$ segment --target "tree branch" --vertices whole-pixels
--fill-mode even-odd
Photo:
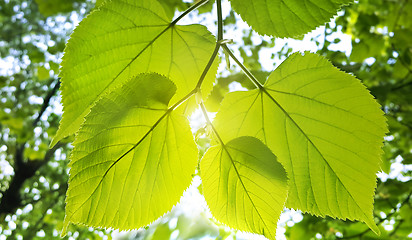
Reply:
[[[33,177],[37,171],[39,169],[51,159],[57,149],[63,146],[63,143],[58,143],[52,148],[47,151],[44,158],[40,160],[24,161],[23,156],[24,148],[24,144],[17,148],[16,147],[15,160],[16,164],[14,169],[15,173],[14,174],[7,190],[3,192],[3,195],[0,202],[0,215],[7,214],[11,214],[15,212],[18,208],[23,206],[23,200],[21,196],[20,191],[25,181]]]
[[[14,174],[11,180],[7,189],[2,192],[2,196],[0,200],[0,215],[14,213],[19,207],[23,206],[22,199],[20,191],[25,181],[30,178],[34,176],[37,170],[51,159],[57,149],[63,146],[63,144],[57,144],[53,148],[48,150],[45,155],[43,159],[39,159],[30,161],[25,161],[24,156],[24,151],[26,147],[26,142],[18,144],[17,142],[15,148],[13,170],[14,168]],[[40,121],[42,116],[50,104],[51,98],[55,96],[60,86],[60,82],[58,78],[54,86],[47,94],[43,99],[43,103],[39,112],[35,120],[33,121],[32,126],[35,127]]]
[[[44,99],[43,102],[41,109],[38,114],[37,118],[35,119],[33,123],[33,127],[37,125],[45,111],[50,104],[51,98],[56,94],[59,89],[60,85],[60,79],[57,79],[57,83],[55,83],[54,87],[48,93]]]

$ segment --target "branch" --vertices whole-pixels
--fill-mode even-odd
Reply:
[[[408,2],[408,0],[404,0],[400,5],[400,7],[397,14],[396,14],[394,23],[392,29],[393,33],[395,31],[398,26],[400,17],[403,13],[405,7]]]
[[[35,172],[43,165],[50,160],[56,150],[62,146],[62,144],[59,144],[54,147],[46,152],[44,159],[42,159],[31,161],[25,161],[24,157],[24,153],[26,142],[22,142],[24,143],[16,144],[14,158],[14,165],[13,163],[14,174],[9,184],[8,189],[2,192],[2,197],[0,200],[0,214],[6,213],[13,213],[18,208],[22,206],[22,200],[20,194],[20,190],[25,181],[30,178],[34,176]],[[58,78],[54,86],[47,94],[44,98],[43,103],[36,119],[33,121],[32,126],[35,127],[39,123],[42,116],[50,104],[51,99],[57,92],[60,86],[60,82]]]
[[[244,72],[251,81],[255,84],[257,88],[262,89],[263,89],[263,86],[249,70],[239,61],[233,53],[227,46],[225,43],[222,43],[222,47],[225,51],[237,64]]]
[[[33,123],[33,127],[37,125],[45,111],[50,104],[50,101],[52,97],[56,94],[60,86],[60,79],[61,78],[57,79],[57,83],[55,83],[54,87],[50,90],[44,99],[43,102],[41,109],[38,114],[37,118],[35,119]]]
[[[390,219],[395,213],[399,211],[400,207],[409,202],[410,199],[412,195],[412,191],[411,193],[409,193],[407,197],[400,204],[398,209],[398,207],[394,207],[389,214],[387,214],[385,218],[380,219],[378,223],[376,224],[378,225],[382,224],[384,221]],[[350,236],[344,237],[340,237],[336,236],[337,239],[346,239],[359,238],[359,239],[365,234],[372,230],[368,228],[368,229],[365,230],[357,234]],[[395,233],[393,232],[390,234],[392,235]],[[395,231],[396,227],[395,229],[392,231]],[[400,221],[402,221],[401,219]]]
[[[44,158],[40,160],[24,161],[23,156],[24,148],[24,144],[20,145],[16,150],[15,157],[15,163],[14,174],[7,190],[3,192],[3,195],[0,201],[0,216],[4,214],[12,214],[20,207],[24,206],[22,197],[20,193],[22,187],[26,180],[32,178],[40,167],[47,163],[53,156],[56,150],[65,144],[59,143],[52,148],[47,151]]]
[[[172,21],[171,25],[174,25],[184,17],[191,12],[201,6],[207,3],[210,0],[200,0],[200,1],[196,3],[190,7],[184,12],[174,20]]]
[[[409,70],[408,74],[406,75],[402,81],[399,81],[402,83],[397,86],[392,87],[391,89],[392,91],[396,91],[408,86],[412,85],[412,81],[406,82],[404,81],[409,78],[409,77],[412,73],[412,70]]]

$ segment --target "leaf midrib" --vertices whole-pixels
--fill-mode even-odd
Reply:
[[[96,99],[100,97],[115,80],[134,62],[137,58],[141,56],[141,54],[154,44],[154,42],[168,30],[175,25],[170,24],[162,31],[148,43],[135,57],[121,70],[120,71],[111,81],[97,96]]]
[[[297,123],[288,113],[270,94],[267,90],[267,89],[263,87],[259,89],[261,90],[260,91],[266,94],[279,108],[285,115],[298,129],[303,135],[307,140],[320,155],[329,168],[330,168],[336,177],[337,179],[342,185],[355,203],[361,211],[366,218],[367,219],[368,219],[367,215],[365,213],[361,207],[360,207],[350,191],[347,189],[345,185],[333,169],[320,151],[316,146],[311,140],[309,137]]]
[[[276,89],[265,88],[269,91],[272,91],[278,93],[288,95],[299,97],[319,104],[325,105],[329,107],[334,108],[349,114],[367,121],[368,122],[374,125],[380,129],[382,129],[382,127],[380,126],[375,122],[365,118],[362,116],[350,111],[337,106],[333,105],[317,100],[316,99],[301,95],[296,93],[292,93],[283,91],[275,90]]]
[[[155,41],[170,29],[174,27],[176,23],[172,22],[163,30],[146,45],[130,62],[112,79],[94,99],[92,102],[94,102],[105,94],[107,90],[120,75],[138,58],[151,46],[153,45]],[[85,108],[85,110],[73,121],[77,121],[80,118],[82,118],[90,112],[90,104],[89,107]]]
[[[92,193],[89,196],[71,215],[72,216],[86,204],[91,198],[95,193],[102,183],[108,173],[114,166],[115,165],[128,154],[141,144],[160,123],[163,119],[173,111],[173,109],[166,109],[166,111],[154,124],[138,142],[127,151],[115,160],[109,167],[101,177],[100,181],[99,182],[96,186]]]
[[[226,144],[222,144],[222,147],[228,155],[232,165],[241,184],[247,196],[253,207],[256,211],[257,212],[259,217],[264,225],[266,229],[270,229],[266,224],[265,220],[264,220],[254,202],[249,194],[249,193],[245,185],[244,184],[241,176],[230,153]],[[269,230],[268,232],[272,237],[272,235]],[[235,150],[237,149],[232,148]]]

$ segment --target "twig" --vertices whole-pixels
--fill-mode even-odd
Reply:
[[[42,116],[47,108],[50,104],[50,101],[52,97],[56,94],[60,86],[60,81],[58,78],[57,81],[54,86],[48,93],[44,99],[43,102],[41,109],[38,114],[37,118],[33,121],[33,127],[35,127],[39,122]]]

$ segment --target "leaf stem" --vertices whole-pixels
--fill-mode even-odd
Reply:
[[[201,76],[200,77],[196,86],[196,88],[195,86],[196,91],[200,91],[200,88],[204,80],[212,65],[215,60],[216,57],[218,53],[220,48],[220,44],[216,43],[215,48],[209,60],[209,61],[203,71]]]
[[[170,113],[171,112],[187,100],[199,90],[196,88],[195,88],[186,95],[170,107],[167,110],[166,114]]]
[[[225,145],[223,141],[215,128],[212,123],[212,122],[209,117],[207,113],[206,107],[205,106],[203,102],[202,102],[198,105],[200,105],[202,112],[205,118],[206,122],[212,129],[214,133],[218,139],[221,145],[224,147]]]
[[[221,0],[217,0],[216,3],[217,7],[217,11],[218,27],[218,31],[217,40],[218,42],[222,40],[223,38],[223,22],[222,13]]]
[[[105,174],[110,170],[110,168],[123,158],[126,155],[140,144],[140,142],[144,140],[149,133],[153,131],[162,120],[175,109],[187,100],[193,95],[198,92],[200,92],[200,88],[217,55],[220,48],[221,44],[218,39],[218,41],[215,46],[215,48],[210,58],[201,75],[195,88],[182,98],[166,110],[166,111],[155,123],[149,130],[141,139],[139,142],[138,142],[130,149],[114,162],[108,169]],[[202,0],[197,3],[193,5],[172,22],[169,27],[177,23],[181,19],[189,13],[198,7],[208,2],[210,0]],[[218,19],[220,19],[218,22],[219,27],[218,34],[220,34],[223,38],[222,23],[223,25],[220,0],[217,0],[219,6],[218,7]],[[202,110],[206,111],[202,101],[201,106]],[[207,117],[207,121],[211,123],[209,118],[205,115]]]
[[[180,15],[174,20],[171,23],[171,25],[174,25],[184,17],[191,12],[201,6],[207,3],[210,0],[200,0],[200,1],[196,3],[190,7],[184,12]]]
[[[222,46],[221,42],[223,39],[223,24],[222,15],[221,0],[217,0],[217,10],[218,28],[218,32],[216,45],[211,57],[202,74],[196,86],[197,91],[200,92],[200,89],[203,82],[215,59],[216,58],[220,48]]]
[[[154,131],[154,130],[165,117],[181,104],[191,97],[191,96],[197,92],[197,89],[195,88],[177,102],[167,109],[165,112],[153,125],[140,139],[136,144],[135,144],[128,150],[114,161],[105,172],[102,178],[103,179],[111,169],[114,165],[115,165],[122,159],[139,145],[150,133]],[[102,182],[100,181],[99,185]]]
[[[244,72],[250,80],[254,83],[256,87],[260,89],[264,89],[263,85],[259,82],[253,74],[239,61],[233,53],[227,46],[226,43],[222,43],[221,45],[223,49],[237,64]]]
[[[200,104],[202,111],[207,123],[212,129],[214,133],[218,139],[220,144],[221,144],[223,150],[225,151],[229,158],[234,170],[235,170],[236,174],[249,200],[253,207],[256,211],[259,217],[262,221],[265,227],[268,228],[261,214],[257,208],[244,183],[238,168],[235,163],[235,161],[232,156],[228,149],[228,148],[224,143],[222,139],[213,125],[210,119],[207,114],[207,111],[205,107],[203,102],[200,103]],[[264,231],[263,231],[262,235],[265,235]]]

